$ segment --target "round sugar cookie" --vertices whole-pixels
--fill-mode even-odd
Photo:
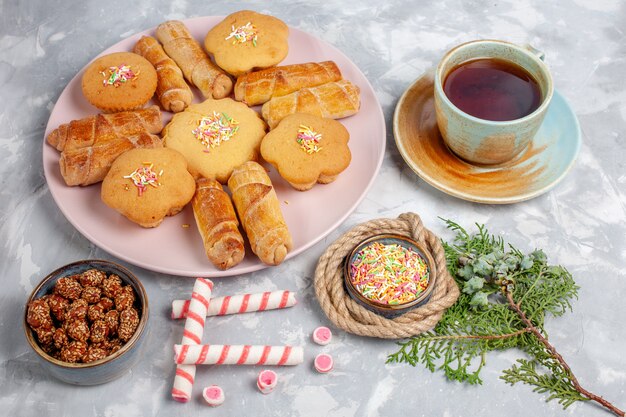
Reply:
[[[263,158],[277,169],[280,175],[296,189],[302,191],[310,189],[317,183],[325,184],[334,181],[338,175],[348,167],[351,161],[351,153],[348,146],[349,134],[346,128],[338,121],[313,115],[301,113],[295,113],[285,118],[263,138],[261,145],[261,154]]]
[[[177,214],[192,198],[195,192],[196,184],[194,178],[187,170],[187,162],[181,154],[171,149],[163,148],[146,149],[142,148],[136,148],[128,151],[119,156],[114,162],[102,183],[101,194],[102,201],[108,206],[116,210],[129,219],[143,227],[149,228],[158,226],[165,217]]]
[[[175,114],[163,131],[164,145],[179,152],[188,160],[189,170],[194,176],[215,179],[221,183],[226,184],[234,168],[239,166],[248,161],[257,159],[261,141],[265,134],[266,126],[259,114],[242,103],[233,100],[229,98],[217,100],[209,99],[202,103],[190,105],[185,111]]]
[[[125,111],[142,107],[153,96],[157,86],[157,73],[151,63],[139,55],[128,52],[118,52],[105,55],[96,59],[86,69],[82,78],[82,90],[85,97],[92,105],[107,113]]]
[[[289,31],[288,27],[284,22],[277,18],[247,10],[242,10],[227,16],[224,20],[216,25],[207,33],[204,43],[206,50],[213,55],[217,65],[234,76],[238,76],[253,70],[266,68],[279,64],[288,54],[288,37]]]

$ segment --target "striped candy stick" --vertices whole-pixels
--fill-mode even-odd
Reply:
[[[182,344],[191,344],[198,345],[202,343],[205,319],[213,287],[213,283],[210,279],[197,278],[194,285],[182,339]],[[194,365],[178,365],[176,369],[176,373],[172,391],[172,398],[180,402],[186,402],[190,399],[194,381],[196,368]]]
[[[218,316],[276,309],[281,309],[290,307],[296,304],[295,293],[287,290],[278,291],[228,296],[211,298],[209,304],[207,316]],[[186,317],[190,302],[189,300],[174,300],[172,303],[172,319],[180,319]]]
[[[210,365],[266,365],[287,366],[299,364],[303,362],[303,348],[299,346],[275,346],[253,345],[206,345],[183,344],[174,346],[175,355],[174,359],[177,364]]]

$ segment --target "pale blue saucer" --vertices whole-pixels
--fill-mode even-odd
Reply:
[[[563,179],[573,165],[581,148],[582,138],[579,122],[572,108],[563,96],[556,89],[548,111],[540,129],[533,140],[535,147],[547,146],[545,151],[538,154],[539,164],[547,169],[544,181],[543,187],[535,191],[533,197],[546,192]]]
[[[550,190],[564,178],[571,168],[580,150],[581,144],[581,130],[576,116],[564,97],[556,89],[544,121],[528,149],[524,151],[514,160],[495,166],[477,166],[461,160],[447,148],[437,128],[434,111],[432,73],[426,73],[412,84],[401,97],[396,107],[393,126],[396,144],[404,160],[417,175],[432,186],[446,193],[468,201],[491,204],[509,204],[534,198]]]

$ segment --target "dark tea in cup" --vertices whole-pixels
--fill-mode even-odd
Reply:
[[[532,113],[541,105],[542,96],[539,84],[525,69],[507,60],[494,58],[480,58],[463,62],[449,71],[443,83],[443,90],[450,101],[460,110],[470,115],[481,119],[493,121],[508,121],[522,118]]]
[[[521,46],[498,40],[477,40],[458,45],[446,53],[440,61],[435,72],[434,89],[435,114],[439,131],[445,143],[451,151],[467,162],[483,165],[500,164],[511,160],[527,148],[541,125],[549,107],[554,91],[551,75],[543,60],[543,53],[529,46]]]

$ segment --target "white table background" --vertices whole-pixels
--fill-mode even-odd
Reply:
[[[416,1],[308,2],[283,0],[243,2],[227,1],[111,1],[0,0],[0,213],[0,414],[9,416],[64,415],[124,416],[173,415],[378,416],[398,415],[487,416],[569,415],[604,416],[609,414],[590,403],[577,403],[564,412],[556,402],[547,403],[527,386],[509,387],[497,378],[521,353],[512,351],[489,354],[482,387],[447,382],[442,375],[404,365],[385,365],[386,356],[397,349],[393,342],[354,336],[335,329],[333,342],[325,348],[313,344],[309,338],[315,326],[329,325],[315,298],[311,280],[318,257],[331,242],[350,227],[376,217],[394,217],[405,211],[417,212],[429,228],[445,238],[452,237],[437,216],[451,218],[468,227],[478,221],[523,251],[543,247],[552,262],[568,267],[581,288],[572,313],[546,322],[550,337],[585,387],[626,409],[626,273],[626,82],[626,6],[619,0],[548,2],[540,0],[477,1]],[[150,343],[138,365],[115,382],[95,387],[77,387],[58,382],[43,371],[24,339],[22,327],[23,304],[31,290],[51,269],[87,257],[117,260],[90,243],[67,222],[53,201],[42,172],[42,139],[48,116],[65,84],[96,54],[125,37],[168,20],[208,15],[224,15],[245,8],[268,13],[339,48],[360,67],[374,87],[387,121],[387,151],[380,173],[366,198],[338,229],[309,250],[277,267],[238,277],[215,279],[217,295],[284,289],[296,290],[299,304],[291,310],[208,319],[204,341],[215,343],[299,344],[305,346],[305,364],[279,370],[279,385],[271,395],[260,395],[254,384],[260,368],[227,366],[198,369],[193,401],[183,406],[170,399],[173,378],[172,345],[182,337],[182,323],[169,320],[170,300],[188,296],[194,280],[160,274],[125,264],[139,276],[149,292],[152,317]],[[533,45],[544,51],[558,90],[568,99],[580,120],[584,141],[578,160],[568,176],[553,190],[531,201],[506,206],[478,205],[447,196],[423,182],[405,165],[396,148],[391,131],[391,117],[399,95],[453,45],[478,38],[492,38]],[[209,409],[200,398],[200,387],[215,383],[224,387],[227,402],[218,409]],[[312,357],[323,351],[333,354],[337,368],[328,375],[317,374],[311,367]]]

